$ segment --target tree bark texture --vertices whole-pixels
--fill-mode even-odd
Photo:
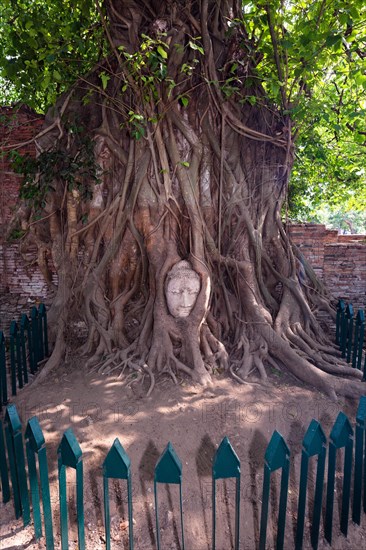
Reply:
[[[33,226],[37,240],[53,259],[59,281],[56,297],[49,316],[58,333],[54,353],[45,372],[59,361],[65,350],[65,338],[70,321],[81,318],[89,328],[84,350],[90,364],[101,371],[118,372],[125,381],[148,379],[151,392],[157,374],[168,373],[176,382],[179,371],[204,384],[210,383],[216,370],[226,369],[242,384],[254,369],[265,383],[267,367],[286,368],[301,380],[331,395],[357,396],[363,391],[359,373],[343,365],[334,346],[329,343],[316,318],[317,308],[332,310],[325,291],[294,253],[281,220],[293,156],[293,134],[290,118],[268,102],[256,70],[258,57],[244,26],[228,23],[240,15],[239,3],[232,1],[169,1],[108,0],[101,18],[113,53],[65,94],[47,116],[45,129],[37,142],[40,155],[57,150],[77,160],[80,149],[80,133],[92,137],[99,174],[96,182],[81,174],[71,186],[60,173],[55,175],[46,195],[41,220]],[[168,313],[164,283],[171,268],[184,258],[200,276],[200,292],[190,314],[182,319]]]

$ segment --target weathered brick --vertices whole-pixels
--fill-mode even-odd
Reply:
[[[338,231],[326,229],[325,225],[319,224],[315,229],[314,224],[304,224],[293,224],[288,227],[288,231],[293,241],[311,264],[318,276],[323,280],[334,297],[341,298],[353,303],[355,308],[365,308],[366,304],[366,235],[338,235]]]

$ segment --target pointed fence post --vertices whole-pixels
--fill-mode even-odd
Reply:
[[[290,459],[290,451],[280,432],[274,431],[271,439],[266,451],[265,456],[264,474],[260,533],[259,550],[265,550],[266,546],[266,541],[268,514],[270,491],[270,474],[278,469],[282,468],[281,481],[281,487],[278,520],[277,537],[276,550],[284,549],[284,540],[287,500]]]
[[[346,311],[346,315],[348,318],[348,331],[347,335],[346,356],[346,361],[349,363],[351,360],[352,348],[353,336],[354,314],[353,306],[350,303],[347,307]]]
[[[42,535],[42,527],[40,507],[40,500],[36,461],[36,454],[38,457],[39,475],[43,507],[46,543],[47,550],[54,550],[54,544],[51,507],[47,459],[45,441],[42,430],[36,417],[32,417],[28,422],[25,434],[29,478],[31,491],[35,536],[38,540]]]
[[[355,331],[353,349],[352,362],[352,366],[357,369],[361,370],[362,355],[364,339],[365,331],[365,316],[363,310],[358,310],[357,317],[356,315]]]
[[[80,447],[71,428],[69,428],[64,434],[58,449],[58,464],[59,486],[60,510],[61,540],[61,550],[68,550],[68,517],[67,502],[66,479],[66,467],[70,467],[76,470],[76,484],[77,506],[78,544],[79,550],[85,550],[84,512],[83,499],[83,473],[82,452]]]
[[[355,523],[360,524],[361,512],[362,486],[364,489],[363,509],[366,513],[366,477],[365,473],[366,457],[365,435],[366,427],[366,396],[362,396],[360,399],[356,417],[355,455],[354,489],[353,500],[353,508],[352,519]]]
[[[36,306],[32,306],[30,315],[31,319],[32,351],[32,360],[34,372],[38,371],[38,363],[40,354],[39,351],[40,344],[39,343],[39,328],[38,311]]]
[[[49,355],[48,342],[48,335],[47,318],[47,314],[45,304],[41,303],[38,308],[39,326],[39,330],[41,346],[42,351],[41,355],[42,355],[41,359],[43,359]]]
[[[9,484],[8,469],[6,457],[5,445],[3,427],[1,419],[0,421],[0,475],[1,483],[2,497],[3,503],[7,503],[10,499],[10,489]]]
[[[35,355],[33,347],[33,338],[32,327],[33,321],[28,319],[30,318],[26,315],[24,313],[24,319],[22,315],[21,322],[22,325],[22,319],[24,324],[26,324],[27,340],[28,345],[29,363],[30,371],[33,375],[36,371],[37,364],[35,364]],[[26,323],[25,319],[27,319],[28,323]]]
[[[5,433],[12,485],[16,519],[23,515],[23,521],[24,527],[30,523],[30,511],[26,472],[22,432],[21,429],[21,423],[15,405],[9,405],[6,410],[5,419]]]
[[[341,323],[340,344],[340,348],[342,356],[343,357],[345,357],[345,353],[347,337],[348,321],[347,317],[346,316],[346,305],[341,315]]]
[[[325,538],[331,545],[332,537],[333,511],[334,503],[334,491],[337,449],[345,448],[343,476],[342,506],[340,528],[342,533],[347,537],[351,481],[353,445],[353,430],[347,416],[342,412],[340,412],[331,431],[329,447],[328,472],[328,480],[326,506],[325,529]]]
[[[104,497],[105,526],[106,540],[106,549],[110,550],[111,546],[110,531],[110,519],[109,496],[109,479],[122,479],[127,480],[128,498],[129,533],[129,549],[133,550],[133,522],[132,499],[132,488],[130,460],[119,440],[116,438],[103,463],[103,475]]]
[[[298,512],[296,538],[295,546],[296,550],[301,550],[303,546],[304,522],[305,518],[306,498],[307,490],[309,461],[310,457],[317,456],[318,460],[315,488],[314,504],[312,517],[311,538],[312,548],[316,550],[318,546],[319,533],[321,513],[325,465],[326,453],[326,437],[319,422],[313,419],[310,424],[303,440],[300,481],[300,488],[298,506]]]
[[[10,326],[10,353],[11,373],[12,391],[12,395],[16,395],[16,378],[18,378],[18,384],[19,388],[23,388],[23,379],[20,347],[19,334],[17,322],[13,320]]]
[[[345,310],[345,304],[343,300],[339,300],[338,302],[336,318],[336,337],[335,342],[341,347],[343,322]]]
[[[352,304],[347,304],[344,316],[343,315],[342,337],[341,346],[342,358],[348,357],[348,352],[349,346],[352,341],[353,323],[353,317],[354,313]]]
[[[234,546],[235,550],[239,550],[240,530],[240,484],[241,474],[240,461],[227,437],[225,437],[222,441],[215,454],[213,462],[212,473],[212,485],[213,519],[212,535],[213,539],[212,546],[213,550],[216,550],[216,480],[221,479],[236,478],[235,523],[235,541]]]
[[[182,464],[173,447],[170,442],[169,442],[166,448],[160,457],[156,465],[154,475],[154,488],[155,504],[156,522],[157,544],[158,550],[160,550],[160,532],[158,506],[158,498],[157,485],[158,483],[171,484],[179,484],[180,504],[181,527],[182,545],[182,550],[184,550],[184,533],[183,514],[182,491]]]
[[[2,331],[0,331],[0,412],[2,409],[2,404],[6,405],[8,400],[7,389],[6,359],[5,340],[4,335]]]
[[[30,339],[31,335],[30,330],[30,325],[28,317],[26,314],[22,314],[20,322],[20,337],[21,353],[24,382],[28,384],[28,364],[27,355],[26,344],[28,344],[28,353],[30,365],[31,368],[30,355]]]

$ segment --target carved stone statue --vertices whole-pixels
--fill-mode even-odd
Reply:
[[[196,299],[200,291],[201,283],[199,275],[192,268],[190,262],[183,260],[173,266],[169,273],[168,273],[165,285],[165,291],[168,308],[171,315],[175,317],[188,317],[195,304]]]

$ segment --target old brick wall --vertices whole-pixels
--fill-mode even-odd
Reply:
[[[26,106],[21,105],[13,108],[7,107],[0,107],[0,200],[0,239],[4,239],[8,224],[18,200],[18,193],[21,176],[15,173],[13,168],[7,151],[10,151],[14,146],[21,155],[35,155],[35,147],[31,140],[39,132],[44,120],[43,116],[38,115]]]
[[[309,260],[315,271],[336,299],[342,299],[352,303],[355,309],[359,308],[366,309],[366,235],[338,235],[338,231],[326,229],[325,225],[305,223],[289,225],[289,232],[293,241],[299,248],[305,258]]]
[[[8,154],[9,149],[15,148],[23,155],[28,154],[34,156],[36,151],[32,139],[41,129],[43,122],[43,117],[35,113],[25,106],[21,105],[16,107],[0,107],[0,327],[6,330],[13,317],[17,318],[21,312],[28,312],[30,306],[35,302],[47,300],[50,296],[50,292],[38,267],[31,260],[24,260],[19,250],[19,243],[9,242],[6,238],[10,220],[17,205],[19,188],[21,176],[15,173]],[[24,250],[28,258],[34,255],[32,250]]]

